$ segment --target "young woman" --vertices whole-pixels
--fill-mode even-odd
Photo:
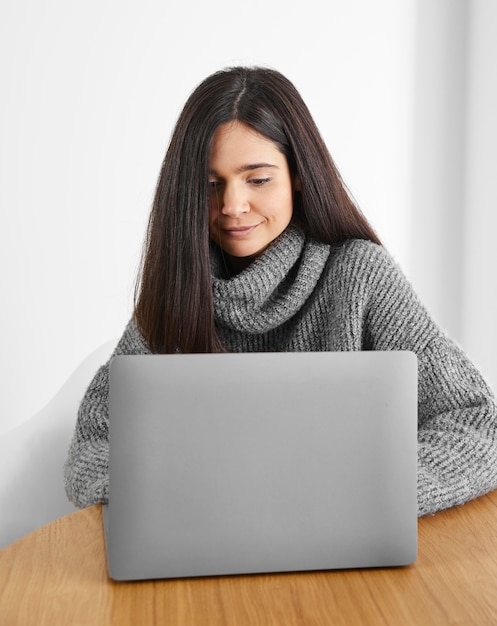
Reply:
[[[468,501],[497,487],[497,425],[495,400],[483,379],[459,347],[446,336],[427,313],[404,276],[348,194],[308,110],[294,86],[280,73],[267,69],[238,67],[210,75],[190,96],[180,116],[163,163],[150,216],[140,279],[137,285],[134,314],[116,348],[115,354],[197,352],[411,350],[417,354],[419,366],[418,512],[419,516]],[[108,500],[108,362],[98,370],[81,404],[76,429],[65,466],[65,483],[68,496],[79,508]]]

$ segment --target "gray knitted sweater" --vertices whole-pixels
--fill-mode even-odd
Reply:
[[[402,272],[385,249],[367,241],[351,240],[341,245],[330,246],[307,240],[299,230],[290,227],[244,271],[232,278],[224,273],[222,259],[213,253],[212,262],[214,304],[219,336],[230,351],[307,351],[412,350],[417,354],[419,367],[418,454],[418,514],[422,515],[465,502],[497,487],[497,412],[494,398],[479,373],[461,350],[436,325],[418,299]],[[108,362],[98,370],[81,403],[74,435],[64,469],[66,491],[70,500],[80,507],[108,500]],[[138,354],[151,352],[131,320],[115,350],[115,354]]]

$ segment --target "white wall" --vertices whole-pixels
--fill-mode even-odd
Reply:
[[[465,235],[463,285],[461,337],[464,344],[492,385],[497,392],[497,280],[495,276],[497,269],[497,247],[496,243],[497,221],[497,72],[496,68],[497,50],[497,3],[493,0],[478,0],[472,2],[469,23],[467,106],[468,114],[465,159],[465,209],[463,227]]]
[[[467,108],[466,104],[468,29],[468,0],[418,0],[416,16],[416,55],[414,103],[412,203],[411,220],[411,277],[424,301],[429,305],[433,313],[452,335],[460,335],[461,319],[461,307],[453,305],[460,302],[462,295],[461,273],[463,261],[461,253],[463,242],[462,224],[464,209],[464,163]]]
[[[497,3],[493,0],[416,0],[416,12],[412,176],[412,189],[410,219],[409,274],[419,294],[442,326],[457,340],[476,363],[494,390],[497,390],[497,325],[497,285],[494,275],[497,268],[497,247],[494,242],[497,223],[497,152],[497,76],[495,66],[497,55]]]
[[[415,43],[419,41],[419,0],[310,0],[307,4],[256,0],[246,6],[222,0],[167,3],[162,1],[90,0],[82,4],[64,0],[5,2],[0,3],[0,74],[2,81],[0,104],[0,251],[3,273],[0,432],[29,418],[48,401],[90,350],[121,332],[131,312],[133,286],[146,219],[161,161],[176,116],[193,86],[216,69],[236,62],[273,65],[294,81],[308,103],[347,182],[368,217],[407,272],[429,297],[431,268],[414,272],[420,256],[413,254],[417,205],[413,202],[416,117]],[[485,79],[472,78],[484,91]],[[473,188],[481,186],[473,172]],[[486,53],[473,49],[474,59]]]

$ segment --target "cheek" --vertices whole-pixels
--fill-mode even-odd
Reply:
[[[293,213],[293,193],[286,193],[282,194],[277,205],[279,209],[279,215],[281,222],[286,220],[290,221],[292,217]]]
[[[258,205],[262,208],[264,207],[271,212],[276,219],[282,218],[288,214],[293,212],[293,194],[286,190],[282,190],[277,193],[273,194]]]

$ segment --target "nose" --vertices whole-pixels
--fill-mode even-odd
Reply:
[[[250,206],[246,195],[238,185],[226,185],[223,191],[223,194],[221,200],[221,212],[225,215],[232,217],[236,217],[250,211]]]

